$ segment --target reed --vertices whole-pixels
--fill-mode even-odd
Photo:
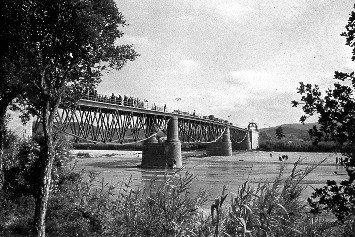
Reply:
[[[327,216],[318,216],[309,213],[309,207],[306,201],[300,197],[305,188],[301,181],[316,168],[321,162],[312,166],[302,169],[298,168],[302,160],[300,158],[294,165],[292,170],[289,175],[285,175],[285,165],[281,166],[279,173],[272,182],[267,182],[253,183],[249,181],[244,182],[235,193],[231,192],[231,200],[228,205],[222,206],[226,197],[225,188],[223,188],[222,196],[211,205],[211,214],[214,220],[218,220],[213,222],[215,232],[213,236],[238,236],[279,237],[290,236],[294,237],[313,236],[348,236],[343,226],[355,226],[353,221],[343,224]],[[216,208],[219,211],[215,212]]]

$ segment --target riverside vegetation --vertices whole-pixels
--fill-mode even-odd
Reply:
[[[71,158],[68,152],[71,146],[62,138],[57,138],[51,190],[46,221],[46,231],[48,236],[261,236],[355,236],[355,222],[351,217],[339,220],[330,212],[326,215],[313,212],[308,203],[300,198],[301,194],[305,187],[300,183],[317,165],[301,170],[298,167],[300,160],[296,162],[290,174],[285,174],[282,165],[277,176],[271,184],[267,182],[256,184],[247,181],[236,190],[230,190],[230,195],[224,186],[222,195],[212,203],[208,203],[207,192],[191,193],[190,186],[194,179],[192,175],[182,170],[172,171],[167,170],[163,179],[155,179],[148,185],[133,189],[129,182],[115,185],[106,183],[94,173],[76,173],[67,165]],[[30,141],[20,141],[10,134],[6,136],[4,155],[4,177],[0,192],[0,236],[28,236],[32,228],[34,204],[37,193],[38,159],[41,154],[40,145],[42,141],[40,136]]]
[[[313,126],[320,126],[316,123],[311,124],[286,124],[275,127],[261,129],[259,133],[259,149],[266,151],[296,152],[340,152],[340,150],[336,143],[331,141],[322,141],[315,143],[313,138],[309,133]],[[278,129],[280,129],[281,134],[277,134]]]

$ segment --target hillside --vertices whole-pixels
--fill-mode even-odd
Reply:
[[[274,127],[260,129],[260,136],[261,140],[269,140],[276,139],[276,131],[277,127],[281,126],[283,130],[283,134],[285,135],[285,139],[288,140],[300,140],[307,141],[311,140],[308,132],[314,125],[318,125],[316,123],[300,124],[296,123],[298,124],[285,124]]]

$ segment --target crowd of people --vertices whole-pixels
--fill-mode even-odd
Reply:
[[[148,100],[131,97],[129,97],[125,95],[123,96],[119,95],[117,96],[113,93],[112,92],[111,96],[98,94],[96,90],[94,90],[87,93],[86,94],[83,98],[84,99],[102,102],[120,105],[123,106],[133,107],[142,109],[159,111],[160,112],[166,112],[185,115],[190,116],[199,117],[199,118],[211,120],[229,124],[232,125],[229,121],[220,119],[212,115],[207,116],[203,116],[198,114],[194,111],[192,113],[179,110],[168,110],[166,104],[163,106],[159,106],[154,103],[152,104],[149,103]]]
[[[158,110],[156,111],[168,112],[166,106],[167,105],[162,106],[158,106],[155,104],[149,104],[148,100],[144,100],[137,98],[131,97],[125,96],[127,95],[121,96],[122,95],[117,96],[113,93],[112,92],[111,96],[98,94],[96,90],[95,90],[91,92],[90,92],[85,96],[82,98],[85,99],[108,103],[115,104],[123,106],[133,107],[143,109]]]

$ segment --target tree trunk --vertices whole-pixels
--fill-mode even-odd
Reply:
[[[36,199],[36,203],[34,221],[34,236],[41,237],[45,237],[45,223],[47,208],[48,201],[50,192],[51,180],[52,168],[54,156],[53,139],[53,122],[54,118],[52,115],[56,111],[50,110],[48,104],[43,112],[42,119],[44,141],[43,148],[41,151],[40,159],[41,167],[42,172],[41,173],[42,177]]]

